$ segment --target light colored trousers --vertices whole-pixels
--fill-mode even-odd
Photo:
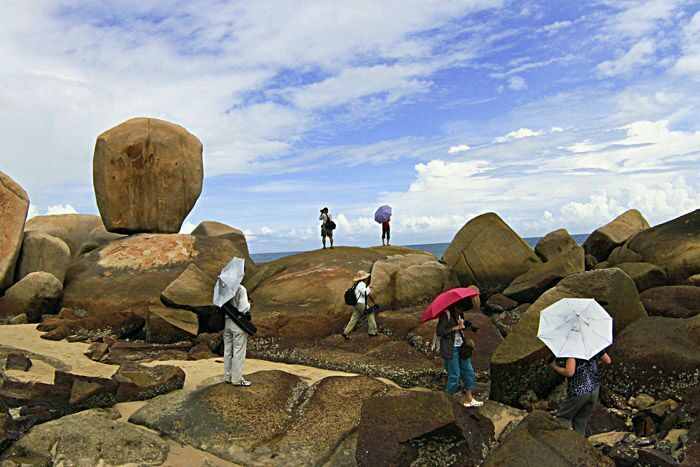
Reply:
[[[359,303],[354,306],[354,309],[352,315],[344,330],[344,335],[349,335],[353,331],[357,324],[360,318],[363,314],[365,310],[365,303]],[[367,315],[368,327],[368,335],[376,335],[378,331],[377,329],[377,325],[374,312]]]
[[[247,334],[238,326],[232,320],[227,317],[225,320],[225,326],[223,335],[224,347],[224,381],[236,383],[240,382],[243,376],[242,372],[246,354],[247,338]]]

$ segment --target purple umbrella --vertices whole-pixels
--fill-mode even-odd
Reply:
[[[381,223],[389,221],[392,215],[392,209],[389,205],[384,205],[379,207],[375,213],[374,219],[377,223]]]

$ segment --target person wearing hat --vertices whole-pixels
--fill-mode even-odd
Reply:
[[[351,317],[342,334],[345,339],[349,339],[349,335],[355,328],[359,320],[367,310],[369,300],[371,300],[371,290],[369,286],[371,275],[365,271],[359,271],[353,279],[355,296],[357,300]],[[374,313],[367,313],[368,329],[369,336],[376,336],[378,331]]]
[[[320,212],[319,220],[321,221],[321,232],[323,247],[323,249],[326,249],[326,238],[330,239],[330,249],[334,248],[333,243],[333,231],[335,227],[335,224],[332,220],[327,207],[324,207]]]

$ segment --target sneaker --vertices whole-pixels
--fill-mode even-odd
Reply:
[[[484,403],[475,399],[473,399],[469,402],[464,402],[463,405],[468,408],[475,407],[480,407],[484,405]]]
[[[241,379],[240,381],[236,383],[231,383],[234,384],[235,386],[248,387],[252,385],[253,384],[249,381],[244,379]]]

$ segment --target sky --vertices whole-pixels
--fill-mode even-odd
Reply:
[[[500,0],[265,1],[177,0],[4,0],[0,28],[0,136],[3,142],[0,169],[21,184],[31,196],[30,215],[73,212],[98,214],[92,183],[92,160],[96,135],[134,116],[162,118],[184,126],[204,143],[204,191],[182,227],[187,233],[202,220],[216,220],[245,230],[252,252],[295,251],[320,247],[319,209],[328,206],[337,224],[336,243],[366,246],[380,243],[380,226],[373,221],[373,211],[384,203],[393,206],[392,232],[394,244],[448,242],[468,219],[485,212],[496,212],[523,237],[538,236],[562,227],[573,233],[587,233],[630,208],[638,208],[653,225],[698,208],[700,195],[700,3],[695,0],[588,0],[574,1]]]

